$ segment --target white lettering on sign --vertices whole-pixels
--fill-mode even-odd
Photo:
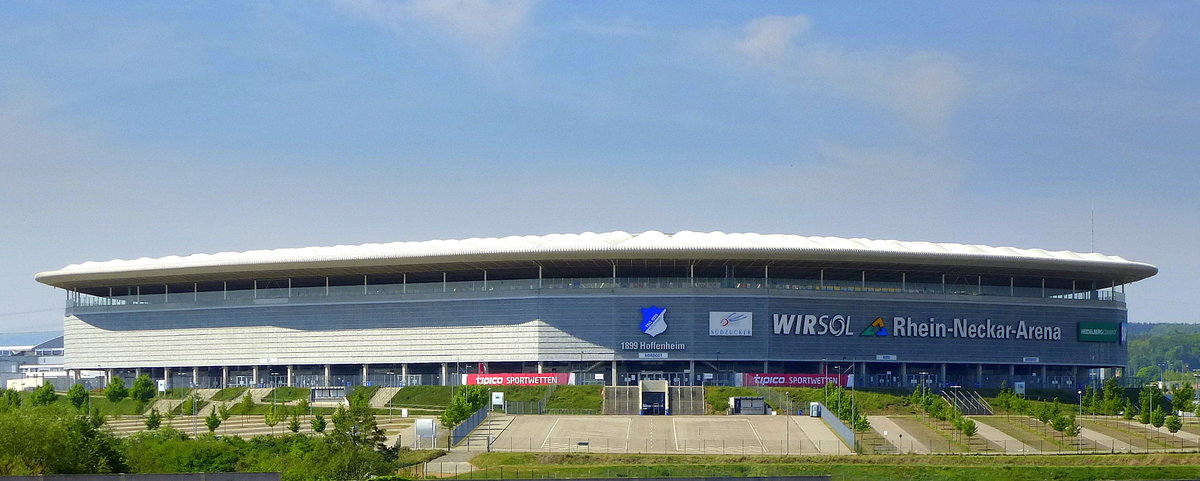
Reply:
[[[819,336],[825,335],[840,336],[854,335],[850,331],[850,316],[837,315],[787,314],[773,314],[773,334],[792,334],[796,335]]]
[[[686,350],[686,343],[680,343],[653,341],[623,341],[621,344],[623,350]]]
[[[1061,327],[1050,326],[1031,325],[1019,320],[1016,325],[994,322],[990,319],[982,321],[973,321],[967,318],[955,318],[950,326],[930,317],[928,321],[914,321],[909,317],[898,316],[893,318],[892,336],[899,337],[941,338],[946,337],[969,339],[1006,339],[1055,341],[1063,339]]]
[[[639,359],[668,359],[668,353],[642,352],[644,353],[639,353]]]

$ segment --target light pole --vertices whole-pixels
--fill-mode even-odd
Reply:
[[[790,397],[790,393],[785,391],[785,396],[786,400],[787,410],[785,413],[785,456],[790,453],[790,414],[791,410]]]
[[[1081,418],[1082,414],[1082,395],[1083,391],[1078,389],[1077,393],[1079,401],[1079,415]]]

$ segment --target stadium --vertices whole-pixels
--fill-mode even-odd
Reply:
[[[71,371],[98,370],[127,379],[145,373],[179,387],[464,384],[577,384],[632,385],[645,380],[663,380],[677,386],[720,385],[811,386],[831,381],[863,387],[911,388],[918,385],[992,387],[1003,384],[1074,390],[1126,365],[1124,285],[1156,275],[1157,267],[1102,254],[941,243],[780,235],[650,231],[567,234],[266,250],[82,263],[35,275],[38,281],[68,291],[64,325],[65,368]]]

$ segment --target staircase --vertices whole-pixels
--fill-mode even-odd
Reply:
[[[387,408],[392,398],[399,392],[400,388],[398,387],[380,387],[372,397],[369,403],[370,407],[380,409]]]
[[[959,411],[966,415],[992,415],[993,411],[979,393],[975,391],[959,391],[942,391],[941,396],[947,403],[957,407]]]

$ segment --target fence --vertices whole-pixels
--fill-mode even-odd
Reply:
[[[823,405],[819,403],[816,404],[820,407],[820,416],[827,426],[844,442],[849,446],[856,446],[855,437],[855,433],[851,428],[847,426],[832,412]]]
[[[482,437],[470,437],[456,447],[468,451],[573,453],[652,454],[773,455],[846,455],[855,454],[853,450],[838,439],[810,440],[798,435],[789,440],[779,439],[677,439],[670,437],[658,438],[586,437],[523,437],[501,434],[489,443]]]
[[[484,406],[473,414],[467,419],[453,428],[451,434],[451,446],[457,445],[465,438],[480,424],[486,419],[489,412],[490,406]]]

